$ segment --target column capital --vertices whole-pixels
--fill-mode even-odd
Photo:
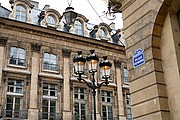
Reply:
[[[62,56],[68,58],[70,58],[72,50],[66,48],[62,48]]]
[[[7,42],[8,38],[4,37],[0,37],[0,46],[5,46]]]
[[[121,68],[121,61],[119,60],[114,60],[114,64],[116,68]]]
[[[36,43],[32,43],[31,46],[31,51],[36,52],[38,52],[39,53],[41,49],[41,45],[40,45]]]

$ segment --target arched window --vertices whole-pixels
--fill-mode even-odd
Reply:
[[[107,35],[104,29],[100,28],[99,31],[99,37],[102,38],[106,38]]]
[[[55,17],[51,15],[50,14],[47,18],[47,23],[51,25],[55,25],[56,23]]]
[[[84,36],[83,35],[83,26],[81,22],[77,20],[75,22],[75,34],[80,35]]]
[[[26,8],[21,5],[17,5],[16,8],[16,18],[15,19],[19,21],[26,22],[27,15]]]

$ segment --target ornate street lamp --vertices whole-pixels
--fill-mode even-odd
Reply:
[[[74,13],[74,9],[75,8],[71,7],[72,0],[71,1],[70,3],[68,0],[67,1],[69,6],[65,9],[65,12],[63,12],[63,16],[65,17],[66,24],[65,22],[65,27],[69,33],[69,30],[74,23],[76,19],[78,14],[75,12]]]
[[[66,25],[71,27],[74,23],[76,19],[77,15],[77,14],[78,13],[74,12],[74,8],[69,6],[69,7],[66,8],[64,13],[63,14],[64,18],[65,17],[66,24],[65,22]]]
[[[108,81],[110,77],[110,69],[112,65],[107,59],[107,56],[102,57],[105,59],[101,62],[100,62],[99,66],[102,72],[102,76],[103,76],[102,78],[106,80],[104,81],[99,84],[95,84],[95,73],[97,72],[97,68],[99,59],[94,52],[96,51],[94,50],[90,50],[90,54],[91,55],[87,56],[86,60],[85,61],[85,59],[82,55],[82,51],[78,51],[77,53],[79,54],[73,59],[74,64],[74,68],[75,74],[77,74],[80,76],[77,78],[80,82],[81,80],[85,82],[88,87],[92,89],[93,97],[94,114],[94,120],[96,120],[96,102],[95,98],[96,94],[96,89],[100,88],[103,84],[104,84],[108,85],[109,83]],[[81,77],[84,72],[84,66],[86,61],[88,62],[89,73],[91,73],[92,77],[91,84],[89,84],[86,80]]]

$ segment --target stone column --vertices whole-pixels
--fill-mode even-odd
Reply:
[[[2,75],[3,75],[2,71],[4,66],[5,60],[4,48],[7,42],[7,38],[0,38],[0,57],[1,55],[0,60],[0,91],[2,91]],[[0,94],[0,110],[1,108],[2,104],[1,106],[2,102],[2,94]]]
[[[39,67],[40,62],[39,59],[40,61],[40,56],[39,54],[41,46],[36,44],[32,44],[31,46],[32,54],[32,58],[31,71],[31,75],[30,90],[30,103],[28,111],[28,119],[31,120],[38,120],[38,103],[37,105],[38,101],[38,79],[39,69],[40,65]]]
[[[121,62],[118,60],[114,60],[114,62],[116,73],[117,85],[117,89],[118,93],[117,91],[118,99],[118,107],[119,105],[118,110],[118,114],[119,120],[126,120],[126,117],[124,113],[126,112],[124,112],[123,99],[122,85],[123,83],[122,84],[121,73]]]
[[[70,108],[70,102],[71,104],[70,100],[71,96],[70,95],[70,80],[69,82],[70,76],[70,62],[71,62],[70,60],[71,50],[67,49],[62,49],[63,63],[64,61],[63,72],[63,78],[64,76],[63,85],[63,120],[71,120],[72,118],[72,112]]]

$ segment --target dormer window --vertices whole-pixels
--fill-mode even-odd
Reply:
[[[16,8],[16,18],[15,19],[22,22],[26,22],[27,15],[26,8],[21,5],[17,5]]]
[[[107,34],[103,28],[100,28],[99,31],[99,36],[101,39],[106,38]]]
[[[55,25],[56,23],[55,17],[51,15],[50,14],[47,18],[47,23],[51,25]]]
[[[75,24],[75,34],[83,36],[83,27],[82,23],[78,20],[76,20],[74,26]]]

